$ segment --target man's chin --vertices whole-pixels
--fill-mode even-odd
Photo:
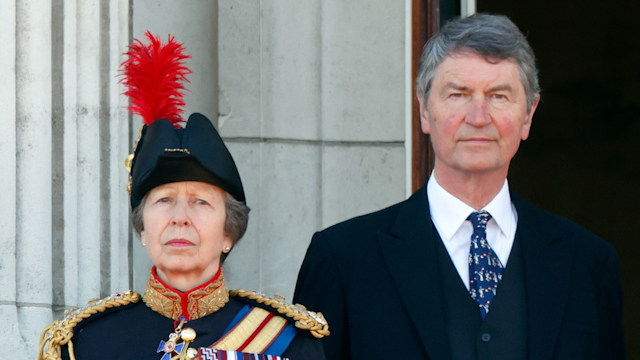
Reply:
[[[458,172],[465,174],[469,176],[485,176],[489,174],[498,173],[504,173],[508,170],[508,166],[501,166],[493,162],[487,162],[478,161],[474,162],[469,162],[461,164],[457,167]]]

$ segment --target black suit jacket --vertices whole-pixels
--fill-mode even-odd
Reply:
[[[445,360],[451,359],[445,325],[442,285],[436,258],[436,246],[439,239],[431,221],[426,193],[424,186],[407,200],[377,212],[352,219],[315,234],[309,247],[298,278],[294,300],[323,313],[330,324],[331,335],[323,340],[327,359],[422,359]],[[570,221],[544,212],[511,195],[518,214],[517,232],[522,242],[527,299],[528,359],[621,359],[625,357],[621,320],[621,289],[617,253],[611,245]]]

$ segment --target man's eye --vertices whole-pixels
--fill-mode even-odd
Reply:
[[[199,199],[197,200],[197,204],[202,205],[206,205],[209,203],[205,200]]]
[[[161,203],[166,203],[170,201],[171,200],[167,197],[165,197],[158,199],[158,202]]]

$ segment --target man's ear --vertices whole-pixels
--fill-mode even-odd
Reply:
[[[536,94],[536,98],[525,118],[521,132],[521,138],[522,140],[526,140],[529,136],[530,131],[532,123],[532,119],[535,112],[539,103],[540,98],[540,94]]]
[[[419,95],[416,95],[419,105],[420,122],[422,131],[425,135],[430,133],[429,114],[427,110],[427,106],[426,101],[423,100],[422,95],[417,94]]]

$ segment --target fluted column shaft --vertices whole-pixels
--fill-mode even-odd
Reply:
[[[3,352],[17,359],[35,358],[41,330],[55,318],[59,318],[66,309],[83,305],[90,299],[130,288],[130,229],[125,187],[128,177],[122,165],[131,144],[131,132],[124,98],[116,76],[121,53],[130,42],[130,9],[128,0],[106,1],[55,0],[49,1],[21,0],[16,2],[3,1],[0,7],[0,39],[4,47],[0,60],[0,110],[0,152],[3,156],[0,166],[0,250],[0,320],[12,338],[5,341]]]

